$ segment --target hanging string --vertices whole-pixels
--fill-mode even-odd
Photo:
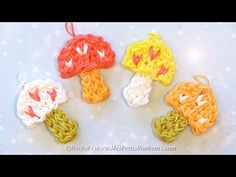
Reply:
[[[68,34],[70,34],[72,37],[76,36],[75,32],[74,32],[74,25],[73,22],[67,22],[65,23],[65,28]],[[69,28],[71,28],[69,29]],[[72,29],[70,30],[70,29]],[[70,27],[69,27],[70,26]]]
[[[194,80],[195,80],[200,83],[204,85],[208,85],[209,86],[210,85],[210,81],[209,80],[206,76],[201,74],[198,74],[193,76]],[[201,78],[205,80],[205,83],[198,79]]]

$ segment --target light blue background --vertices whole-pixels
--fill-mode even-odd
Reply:
[[[56,61],[58,53],[70,36],[65,32],[64,23],[0,23],[0,79],[1,83],[0,92],[0,154],[7,154],[90,154],[128,154],[132,153],[137,154],[188,153],[225,153],[236,154],[235,129],[236,107],[235,103],[236,97],[235,90],[236,70],[236,23],[76,23],[76,33],[102,35],[105,40],[109,41],[116,54],[116,64],[114,68],[100,71],[112,91],[110,99],[103,103],[96,105],[90,105],[82,101],[80,81],[78,77],[65,80],[61,79],[58,74]],[[154,146],[168,146],[152,135],[151,122],[154,117],[161,115],[172,109],[163,102],[163,97],[176,83],[184,81],[191,81],[193,74],[201,73],[208,76],[217,99],[219,114],[216,124],[201,136],[193,135],[190,128],[186,128],[170,146],[175,146],[177,150],[173,152],[161,151],[136,151],[130,152],[104,151],[98,152],[86,151],[67,152],[66,148],[71,145],[76,146],[116,145],[127,146],[131,145]],[[171,86],[165,87],[157,82],[153,82],[153,89],[150,96],[150,103],[144,107],[134,108],[127,106],[121,94],[122,89],[128,84],[134,73],[122,68],[120,64],[126,49],[132,41],[145,39],[149,32],[155,32],[159,33],[172,50],[177,62],[177,71]],[[61,106],[66,113],[80,123],[79,135],[74,141],[66,145],[58,144],[43,124],[31,129],[27,129],[16,115],[16,103],[22,84],[38,78],[50,78],[62,83],[68,92],[70,100]]]

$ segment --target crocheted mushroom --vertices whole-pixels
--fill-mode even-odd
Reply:
[[[83,98],[86,102],[91,103],[98,103],[103,101],[107,99],[110,95],[110,91],[108,87],[104,84],[103,79],[99,72],[99,69],[107,69],[113,66],[115,62],[115,54],[111,47],[109,43],[105,41],[101,36],[95,36],[91,34],[84,35],[80,34],[81,35],[75,35],[73,31],[73,24],[72,27],[72,33],[69,32],[73,38],[67,42],[65,46],[61,51],[58,58],[58,67],[61,77],[65,79],[73,77],[79,75],[81,79]],[[66,23],[66,30],[68,31],[68,26]]]
[[[165,98],[166,102],[171,106],[177,111],[181,113],[182,115],[188,119],[190,125],[192,130],[196,135],[200,135],[202,134],[210,127],[216,122],[217,113],[217,109],[216,100],[213,92],[210,86],[209,81],[205,76],[201,75],[197,75],[193,77],[197,82],[198,83],[190,82],[184,82],[177,84],[175,88],[173,90],[169,92]],[[198,79],[200,78],[204,78],[207,82],[208,83],[204,83]]]
[[[147,104],[149,101],[149,95],[151,91],[152,87],[152,80],[158,81],[165,86],[169,85],[172,80],[174,74],[176,69],[175,62],[174,58],[171,51],[161,39],[158,34],[150,33],[147,39],[137,42],[132,43],[127,49],[125,56],[122,62],[123,66],[136,73],[134,77],[131,80],[129,84],[123,91],[123,95],[126,100],[128,105],[135,107],[141,106]]]
[[[54,136],[56,137],[57,141],[64,144],[72,140],[76,136],[77,132],[78,124],[72,120],[67,118],[67,115],[58,108],[59,104],[61,104],[67,101],[66,93],[61,84],[53,81],[49,79],[45,80],[37,79],[25,85],[19,96],[17,106],[17,114],[25,125],[28,127],[33,127],[38,124],[44,121],[46,122],[47,127]]]

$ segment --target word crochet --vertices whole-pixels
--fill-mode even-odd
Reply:
[[[196,135],[200,135],[202,134],[210,127],[216,122],[217,113],[217,109],[216,100],[213,92],[210,86],[209,81],[205,76],[201,75],[197,75],[193,77],[197,82],[198,83],[189,82],[185,82],[177,84],[176,86],[173,90],[169,92],[165,98],[166,102],[171,106],[177,111],[184,115],[188,120],[190,126],[192,130]],[[204,83],[200,80],[198,79],[205,79],[206,83]]]
[[[151,84],[153,79],[161,83],[166,86],[169,85],[173,78],[176,69],[175,62],[174,58],[171,51],[161,39],[159,35],[152,33],[149,34],[147,39],[137,42],[132,43],[127,49],[125,56],[122,62],[123,66],[136,73],[136,74],[129,84],[123,91],[123,95],[126,100],[128,105],[135,107],[141,106],[147,104],[149,101],[149,96],[152,88]]]
[[[168,143],[170,143],[174,141],[179,133],[183,131],[184,129],[188,124],[188,119],[186,118],[176,111],[172,111],[168,113],[167,114],[167,115],[155,118],[152,122],[152,128],[156,136],[157,136],[164,141]]]
[[[79,75],[81,79],[82,84],[83,98],[87,103],[91,103],[95,104],[103,101],[107,99],[110,95],[110,91],[108,87],[104,83],[101,75],[98,70],[101,69],[107,69],[111,67],[115,64],[115,54],[111,47],[109,43],[105,41],[101,36],[95,36],[91,34],[84,35],[80,34],[75,36],[73,23],[71,23],[71,32],[69,29],[69,24],[67,23],[65,24],[66,30],[72,37],[66,44],[64,48],[62,48],[58,58],[58,67],[61,77],[65,79],[73,77]]]
[[[59,142],[64,143],[69,141],[67,140],[72,140],[73,136],[75,138],[77,126],[74,125],[74,128],[71,127],[71,122],[76,125],[76,122],[67,119],[65,115],[60,112],[58,108],[59,104],[61,104],[67,101],[66,91],[63,88],[61,84],[48,79],[44,80],[38,79],[25,85],[19,96],[17,106],[17,114],[21,119],[24,124],[28,127],[32,127],[42,122],[46,119],[46,124],[53,134],[57,138]],[[53,131],[55,130],[59,131],[59,132]],[[63,135],[65,139],[62,139]],[[66,128],[67,125],[67,130]]]

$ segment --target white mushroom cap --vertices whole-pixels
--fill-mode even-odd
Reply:
[[[53,109],[57,109],[58,105],[64,103],[67,99],[66,92],[62,86],[61,84],[49,79],[44,80],[38,79],[37,79],[25,85],[19,96],[17,106],[17,114],[21,119],[24,124],[28,127],[32,127],[37,124],[43,122],[45,118],[45,115],[51,111]],[[40,100],[36,100],[31,97],[29,93],[34,93],[37,89],[38,91],[38,95],[40,98]],[[29,110],[28,112],[29,107],[30,107],[35,115],[33,117],[28,114]],[[54,92],[54,97],[52,98],[49,93],[51,93]]]

